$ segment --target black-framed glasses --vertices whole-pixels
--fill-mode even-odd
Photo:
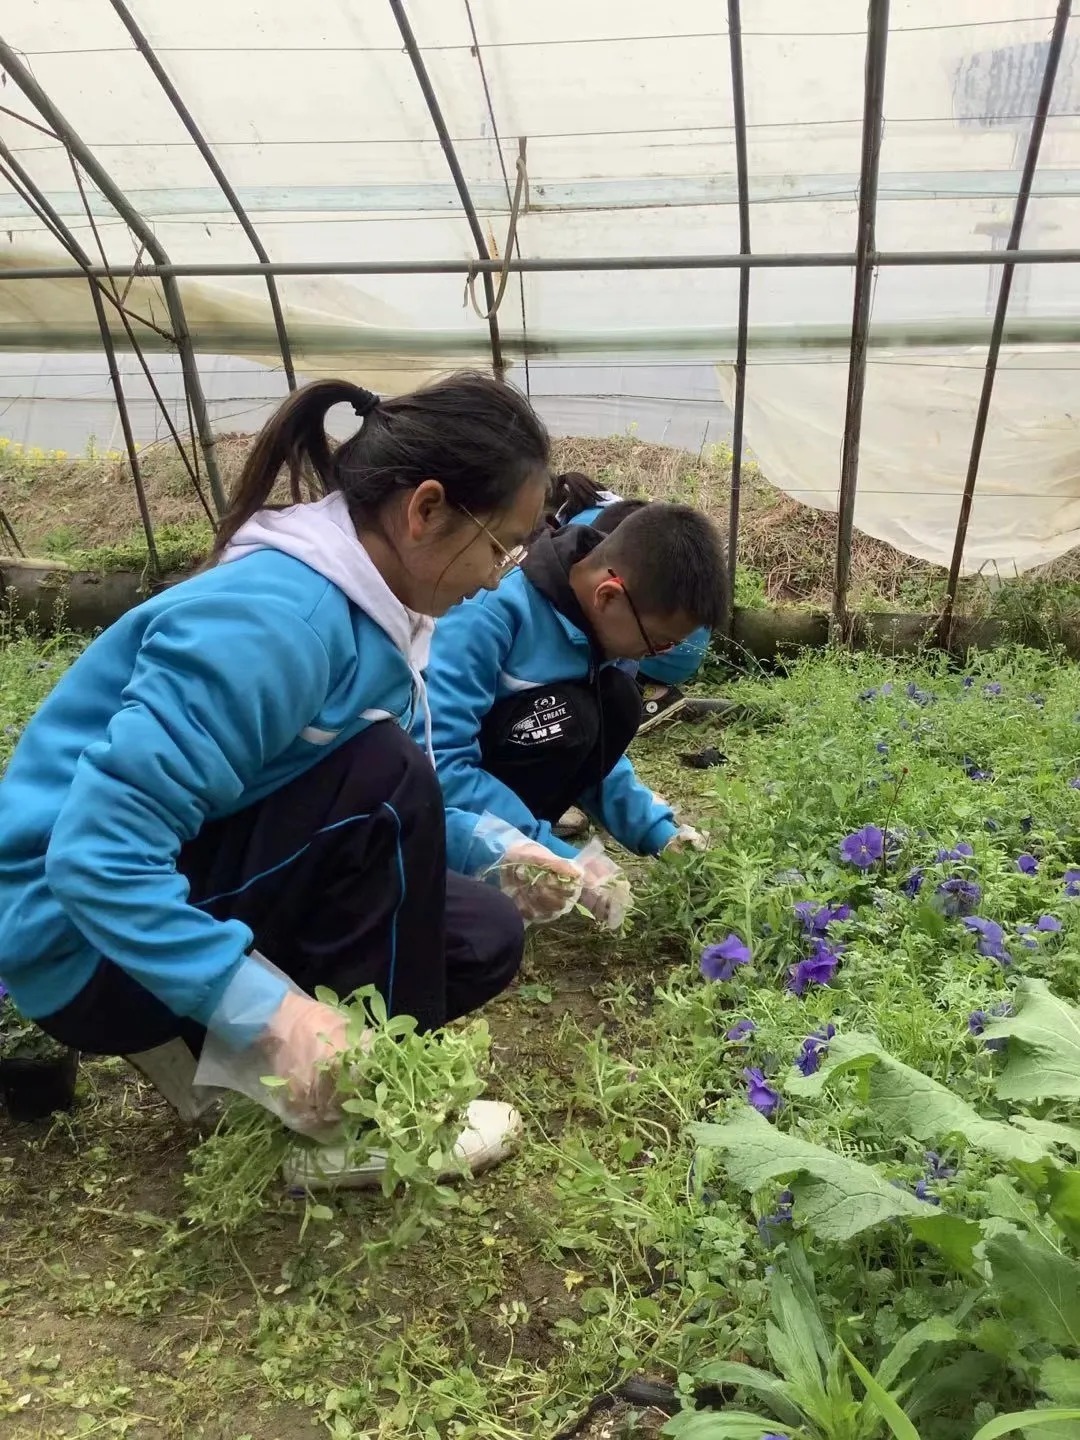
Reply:
[[[613,569],[609,568],[608,575],[617,582],[627,602],[649,656],[655,657],[673,648],[676,642],[667,642],[661,646],[654,645],[645,627],[638,610],[624,581]]]
[[[489,527],[472,514],[465,506],[459,504],[455,507],[486,535],[499,554],[495,562],[496,573],[501,576],[522,563],[527,553],[527,546],[519,545],[507,550],[492,532]]]

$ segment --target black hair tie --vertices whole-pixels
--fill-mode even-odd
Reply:
[[[356,387],[357,393],[352,403],[355,414],[360,418],[365,418],[375,410],[380,403],[380,397],[374,393],[360,387]]]

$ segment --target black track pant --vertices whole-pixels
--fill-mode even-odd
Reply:
[[[625,752],[641,721],[642,699],[634,678],[612,665],[600,670],[597,683],[561,682],[505,698],[494,705],[481,728],[482,767],[514,791],[536,817],[552,823],[602,781]]]
[[[208,823],[181,851],[177,866],[190,883],[190,901],[220,919],[240,919],[253,930],[255,948],[310,994],[320,984],[344,997],[363,984],[375,984],[393,1013],[412,1014],[423,1028],[435,1028],[484,1004],[508,985],[518,971],[523,949],[523,924],[513,904],[494,888],[446,871],[443,802],[428,756],[392,721],[370,727],[282,789],[227,819]],[[68,1005],[39,1022],[54,1038],[90,1054],[128,1054],[151,1048],[182,1035],[196,1052],[204,1038],[200,1026],[178,1017],[111,960],[104,959],[82,991]]]

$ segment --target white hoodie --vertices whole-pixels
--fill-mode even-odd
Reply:
[[[434,620],[407,608],[394,595],[357,536],[344,496],[336,491],[316,502],[301,504],[277,511],[263,509],[242,525],[227,546],[220,563],[232,562],[261,549],[274,549],[298,559],[332,583],[381,628],[407,662],[413,682],[414,703],[424,715],[425,747],[434,764],[430,712],[423,672],[428,663]]]

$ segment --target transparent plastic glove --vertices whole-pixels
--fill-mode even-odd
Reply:
[[[604,853],[602,843],[595,838],[580,852],[579,863],[584,878],[580,898],[582,904],[604,927],[614,930],[620,929],[633,902],[629,882],[621,868]]]
[[[505,821],[486,811],[476,824],[466,865],[469,872],[497,886],[512,899],[527,923],[548,923],[569,913],[579,901],[583,874],[576,861],[558,856]]]
[[[558,856],[539,843],[524,840],[508,849],[494,869],[496,882],[501,890],[512,899],[525,920],[536,923],[553,921],[569,913],[581,898],[583,881],[581,867],[574,861]]]
[[[254,952],[236,974],[210,1019],[194,1082],[196,1087],[233,1090],[255,1100],[301,1134],[330,1136],[341,1117],[336,1105],[336,1058],[346,1046],[348,1021],[341,1012],[308,996],[266,959]]]
[[[703,853],[708,847],[707,837],[693,827],[685,824],[680,824],[676,832],[663,848],[663,852],[678,853],[687,849]]]

